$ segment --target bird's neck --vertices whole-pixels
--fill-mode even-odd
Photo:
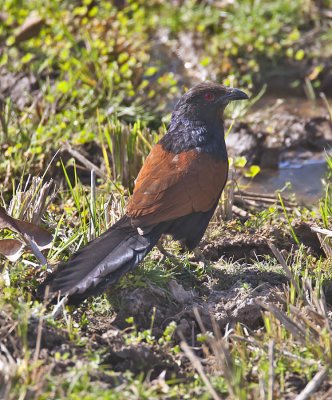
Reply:
[[[160,143],[166,151],[172,152],[176,154],[194,149],[201,152],[205,152],[211,154],[213,157],[227,161],[228,158],[224,134],[224,126],[222,120],[216,120],[210,123],[209,123],[195,119],[195,120],[184,118],[178,119],[173,117],[168,130],[165,136],[161,139]]]

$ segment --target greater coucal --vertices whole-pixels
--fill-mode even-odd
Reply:
[[[223,112],[228,103],[234,100],[248,99],[247,95],[239,89],[229,88],[216,83],[204,82],[186,92],[175,106],[167,133],[152,149],[137,177],[134,191],[124,216],[99,237],[81,249],[47,278],[40,288],[43,292],[47,284],[51,294],[60,293],[68,296],[71,303],[79,303],[87,297],[99,294],[112,284],[116,283],[121,276],[138,265],[158,241],[162,234],[170,234],[175,240],[179,240],[189,250],[195,248],[201,239],[215,210],[227,179],[228,171],[228,160],[224,134]]]

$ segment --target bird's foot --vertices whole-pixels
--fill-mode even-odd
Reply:
[[[165,249],[162,244],[158,243],[156,247],[157,247],[160,252],[163,256],[162,262],[163,261],[167,258],[172,261],[172,262],[178,266],[181,266],[181,262],[179,260],[176,256]]]

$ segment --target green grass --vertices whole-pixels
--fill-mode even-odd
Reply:
[[[158,301],[147,328],[143,329],[128,312],[126,321],[128,328],[116,331],[112,326],[101,328],[105,333],[110,330],[128,347],[142,345],[160,352],[166,352],[179,366],[187,371],[181,378],[174,373],[154,380],[148,379],[150,374],[114,371],[107,358],[109,346],[116,346],[115,342],[102,341],[97,345],[89,332],[94,318],[111,320],[121,308],[120,298],[130,291],[152,287],[165,291],[166,296],[164,301],[171,308],[175,306],[168,285],[170,279],[175,279],[187,289],[194,288],[198,293],[218,279],[225,279],[225,274],[234,275],[222,290],[239,283],[239,271],[244,268],[243,264],[230,262],[223,264],[213,263],[203,269],[190,263],[185,256],[180,257],[182,267],[162,262],[156,251],[132,274],[125,277],[109,297],[105,296],[89,301],[81,307],[68,308],[54,320],[50,315],[52,307],[34,301],[31,295],[41,272],[26,262],[35,260],[32,255],[26,255],[23,260],[12,264],[6,263],[0,286],[1,293],[0,310],[1,326],[6,327],[6,331],[2,331],[1,361],[4,367],[1,379],[3,390],[8,390],[7,398],[79,398],[126,398],[131,399],[188,398],[207,399],[212,397],[211,386],[221,397],[225,395],[235,399],[262,398],[262,389],[270,399],[273,391],[275,398],[283,398],[286,394],[300,391],[318,373],[324,370],[326,386],[330,387],[329,372],[332,360],[329,327],[329,307],[322,296],[323,286],[329,280],[331,259],[319,261],[307,255],[301,246],[287,262],[293,282],[283,290],[274,289],[270,292],[275,301],[262,303],[262,327],[257,330],[251,330],[240,324],[236,325],[226,335],[218,330],[206,332],[203,322],[200,332],[196,330],[196,352],[200,353],[203,348],[209,367],[194,356],[191,367],[180,351],[178,338],[175,334],[176,324],[171,322],[160,331],[160,322],[156,316],[158,312]],[[67,210],[57,228],[58,235],[48,257],[51,262],[64,258],[69,249],[70,254],[86,241],[91,217],[88,210],[89,195],[78,182],[75,187],[61,193],[61,206]],[[282,274],[283,257],[280,264],[272,258],[254,263],[253,268],[263,274],[273,271]],[[106,227],[103,210],[104,194],[97,189],[95,208],[96,214],[101,216],[94,221],[97,233]],[[51,329],[57,331],[64,348],[52,345],[46,350],[44,344],[38,338],[38,330],[44,340],[50,340],[55,333]],[[239,293],[248,297],[256,288],[249,283],[243,284]],[[59,212],[54,206],[45,213],[45,221],[51,221]],[[283,229],[291,236],[286,218]],[[297,379],[298,387],[291,387],[292,378]],[[187,347],[180,343],[183,352],[189,357]],[[273,219],[280,220],[281,211],[274,214]],[[205,379],[211,385],[210,390],[205,387]],[[170,250],[176,250],[170,242]],[[159,333],[155,336],[155,327]],[[271,224],[268,217],[266,223]]]
[[[34,297],[36,287],[48,272],[31,253],[26,253],[15,263],[0,259],[0,399],[209,399],[215,397],[235,399],[283,398],[297,394],[318,373],[327,373],[320,394],[331,387],[330,297],[325,303],[323,292],[331,282],[331,257],[317,260],[292,237],[295,217],[331,230],[332,206],[331,178],[332,163],[329,157],[325,188],[319,210],[280,211],[277,204],[251,217],[245,224],[215,220],[206,240],[212,244],[230,230],[234,236],[260,232],[277,224],[284,238],[294,245],[294,251],[278,253],[278,261],[271,255],[247,265],[245,261],[220,260],[216,262],[196,262],[191,254],[180,254],[176,244],[166,241],[166,248],[178,256],[178,262],[162,258],[157,250],[153,251],[139,268],[125,277],[107,294],[87,301],[81,307],[65,307],[57,317],[52,316],[53,306],[39,302]],[[39,205],[44,209],[40,223],[55,235],[52,247],[45,253],[51,269],[112,224],[122,215],[139,169],[151,147],[165,132],[171,106],[182,91],[171,66],[155,55],[156,34],[160,28],[167,29],[170,41],[189,32],[204,43],[204,51],[199,51],[200,63],[218,80],[254,91],[253,80],[267,62],[274,72],[285,59],[300,66],[310,62],[325,71],[314,45],[303,46],[305,34],[320,26],[314,42],[325,48],[330,36],[328,19],[319,20],[322,12],[313,1],[273,1],[211,2],[187,0],[173,6],[161,1],[129,1],[117,7],[108,1],[33,1],[5,0],[0,12],[7,16],[0,25],[0,66],[7,76],[33,76],[36,80],[31,93],[19,93],[24,106],[7,93],[0,100],[0,202],[14,217],[30,220]],[[258,327],[251,329],[240,322],[220,331],[203,312],[212,295],[233,293],[231,300],[240,302],[226,311],[230,314],[245,302],[252,304],[254,294],[287,275],[291,282],[288,286],[271,289],[275,300],[261,304],[262,316]],[[28,16],[36,11],[43,20],[39,32],[23,42],[16,41],[18,31]],[[180,304],[174,297],[170,284],[174,279],[186,291],[194,290],[194,303],[203,310],[197,316],[191,304]],[[52,177],[56,182],[55,195],[42,200],[43,185]],[[149,357],[146,367],[140,369],[144,352],[153,353],[159,359],[155,366]],[[248,109],[241,106],[229,111],[228,118],[241,118]],[[138,293],[137,304],[124,304],[133,293]],[[0,238],[18,237],[11,232],[1,230]],[[320,87],[320,73],[312,81],[311,88]],[[90,179],[91,166],[86,159],[94,164],[96,182]],[[77,150],[84,159],[79,163],[70,151]],[[331,247],[331,240],[322,236],[327,252]],[[222,315],[225,307],[220,303],[217,316]],[[332,2],[324,1],[321,8],[328,9]],[[143,311],[134,313],[139,300]],[[144,303],[147,292],[153,301]],[[178,326],[182,329],[185,341],[178,332]],[[135,350],[144,348],[138,357]],[[249,278],[254,270],[255,281]]]

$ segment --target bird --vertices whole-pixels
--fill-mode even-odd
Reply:
[[[38,292],[54,298],[58,295],[67,297],[68,304],[79,304],[88,297],[99,295],[112,285],[116,284],[123,275],[136,267],[158,242],[162,235],[167,234],[181,243],[182,248],[191,251],[198,245],[204,234],[217,206],[228,176],[228,156],[225,142],[224,123],[224,110],[231,101],[249,99],[248,95],[240,89],[232,88],[213,82],[202,82],[188,90],[175,105],[167,132],[152,148],[137,177],[132,195],[128,203],[124,216],[97,238],[87,244],[51,273],[39,287]]]

